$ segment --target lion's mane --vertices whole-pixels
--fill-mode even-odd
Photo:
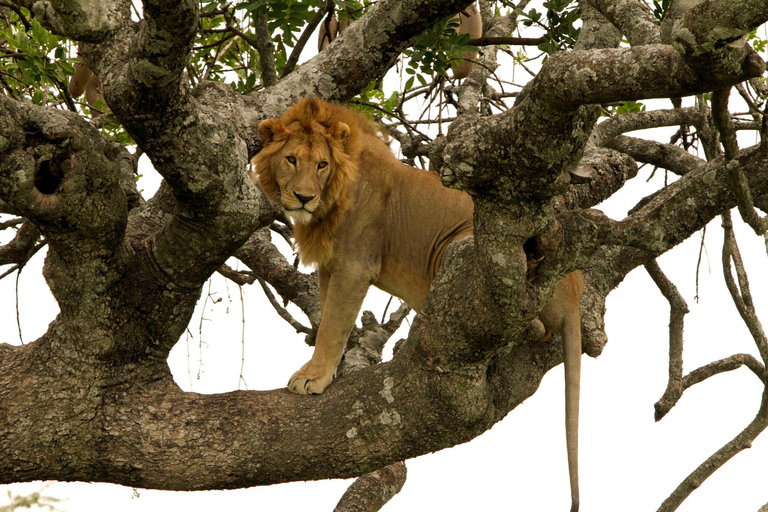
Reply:
[[[280,205],[280,190],[274,175],[275,157],[292,134],[306,134],[310,144],[328,143],[333,162],[331,174],[321,197],[321,203],[308,224],[298,224],[293,228],[302,264],[323,264],[330,260],[333,252],[333,239],[335,231],[354,202],[354,185],[358,172],[359,158],[363,141],[368,136],[376,138],[375,126],[363,114],[357,113],[339,105],[332,104],[315,98],[301,100],[295,105],[286,110],[279,120],[285,126],[285,131],[275,134],[274,139],[266,144],[253,160],[258,178],[258,184],[274,204]],[[340,122],[349,127],[348,137],[339,136]]]

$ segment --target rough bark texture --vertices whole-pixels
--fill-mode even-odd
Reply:
[[[622,129],[592,136],[599,112],[594,103],[703,93],[761,75],[765,65],[748,46],[731,43],[768,18],[765,2],[705,2],[682,18],[672,32],[676,46],[662,44],[646,11],[629,48],[616,48],[619,32],[592,30],[611,21],[620,31],[634,30],[619,6],[594,1],[578,51],[553,55],[508,112],[480,117],[468,87],[464,115],[450,126],[439,172],[445,184],[469,191],[475,201],[475,237],[452,245],[421,312],[392,362],[367,367],[343,376],[321,396],[307,398],[281,390],[237,392],[208,396],[182,392],[173,382],[165,359],[186,328],[205,280],[235,253],[288,299],[317,304],[315,283],[270,260],[274,248],[261,230],[273,220],[272,208],[244,171],[259,147],[256,126],[306,95],[344,102],[386,71],[410,40],[437,20],[466,6],[466,0],[381,0],[329,48],[271,87],[243,98],[219,83],[188,87],[184,68],[196,27],[198,3],[190,0],[144,1],[144,21],[131,22],[128,1],[55,0],[34,2],[34,11],[51,30],[83,41],[83,52],[101,81],[106,102],[166,181],[154,199],[130,203],[120,181],[123,152],[75,114],[32,106],[0,95],[0,199],[5,209],[27,218],[45,237],[50,247],[44,274],[62,311],[44,336],[27,346],[0,346],[0,483],[46,479],[100,481],[160,489],[226,489],[290,481],[358,476],[412,457],[468,441],[482,433],[535,392],[543,375],[562,360],[558,343],[535,343],[531,324],[561,278],[573,269],[586,269],[588,293],[583,302],[585,351],[597,356],[606,342],[602,321],[605,297],[629,271],[675,246],[735,203],[726,164],[629,148]],[[635,175],[635,162],[601,145],[681,170],[682,178],[649,199],[619,223],[588,209]],[[768,193],[768,161],[744,149],[729,165],[741,165],[755,197]],[[524,243],[553,233],[562,240],[531,274]],[[590,168],[592,181],[569,188],[570,173]],[[670,123],[694,122],[680,113]],[[712,31],[722,21],[729,30]],[[319,310],[309,315],[316,326]]]

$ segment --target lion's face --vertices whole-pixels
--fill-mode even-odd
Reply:
[[[310,137],[305,134],[298,133],[290,135],[281,150],[277,152],[273,161],[273,169],[275,180],[280,191],[280,203],[289,217],[299,224],[309,224],[313,214],[321,204],[323,197],[323,191],[327,183],[331,169],[331,160],[330,150],[326,141],[322,140],[309,141]]]
[[[350,131],[346,124],[340,123],[329,129],[319,126],[310,131],[292,124],[287,127],[277,119],[263,121],[259,127],[259,134],[264,142],[264,148],[255,159],[258,174],[257,182],[274,204],[281,206],[289,217],[297,224],[307,225],[314,219],[319,220],[325,215],[336,199],[337,194],[328,190],[340,166],[338,159]]]

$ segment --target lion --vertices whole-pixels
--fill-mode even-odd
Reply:
[[[468,193],[444,187],[435,173],[416,169],[399,161],[377,134],[376,126],[363,115],[344,107],[313,98],[301,100],[278,119],[264,120],[257,129],[265,147],[252,159],[255,171],[249,174],[268,198],[292,220],[301,263],[317,266],[320,287],[321,317],[312,358],[290,377],[288,390],[300,394],[320,394],[331,382],[370,284],[402,299],[418,313],[440,266],[447,246],[452,242],[473,235],[473,203]],[[539,317],[546,331],[545,340],[551,332],[563,332],[566,369],[566,427],[573,506],[578,507],[577,458],[578,405],[581,345],[581,332],[579,303],[583,288],[580,271],[574,271],[561,281]]]

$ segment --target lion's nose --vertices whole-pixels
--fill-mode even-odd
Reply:
[[[316,195],[308,196],[302,195],[295,192],[294,191],[294,195],[302,204],[303,205],[307,203],[312,200],[315,196]]]

